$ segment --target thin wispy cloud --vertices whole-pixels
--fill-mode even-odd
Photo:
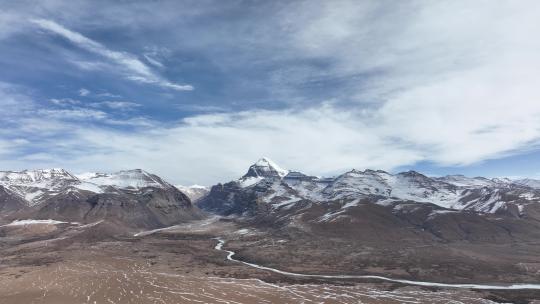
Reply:
[[[114,94],[107,92],[103,92],[101,93],[97,93],[96,96],[101,97],[116,98],[120,98],[123,96],[115,94]]]
[[[134,55],[124,52],[112,51],[100,43],[93,40],[77,32],[70,30],[51,20],[39,19],[33,19],[30,21],[37,25],[41,28],[61,36],[78,46],[88,51],[102,56],[123,67],[127,73],[126,78],[140,83],[153,84],[163,87],[180,91],[193,90],[193,86],[184,84],[177,84],[169,81],[158,75],[142,62]]]
[[[57,119],[76,120],[102,120],[107,118],[107,114],[103,111],[81,108],[76,108],[72,109],[44,109],[38,110],[36,114],[41,115],[39,116]]]
[[[93,107],[106,107],[111,109],[124,110],[129,110],[140,107],[141,105],[137,103],[128,101],[105,101],[101,102],[97,102],[92,104]]]
[[[160,68],[163,68],[164,66],[163,64],[156,59],[151,56],[153,55],[147,54],[143,54],[144,58],[151,64]]]
[[[77,105],[81,104],[81,101],[74,99],[68,98],[64,98],[56,99],[58,98],[55,98],[48,100],[52,103],[59,106],[73,105]]]

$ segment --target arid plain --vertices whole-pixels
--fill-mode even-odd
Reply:
[[[45,222],[20,225],[5,225],[0,228],[0,247],[2,259],[0,266],[0,303],[10,304],[21,303],[68,304],[77,303],[311,303],[488,303],[529,301],[535,294],[530,291],[501,291],[431,288],[376,281],[352,280],[310,279],[292,277],[254,268],[226,259],[227,253],[215,249],[217,236],[235,241],[236,247],[253,232],[238,228],[236,222],[215,217],[208,220],[194,222],[154,231],[141,231],[130,237],[107,237],[108,230],[113,229],[112,225],[102,222],[86,225],[75,223],[50,224]]]

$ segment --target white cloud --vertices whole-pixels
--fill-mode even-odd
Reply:
[[[110,69],[110,65],[107,64],[103,62],[91,61],[73,60],[69,60],[69,62],[76,66],[80,69],[88,71],[97,71]]]
[[[387,143],[380,135],[358,132],[365,125],[350,114],[344,114],[329,107],[298,112],[262,111],[231,114],[203,115],[190,118],[170,128],[158,127],[154,126],[144,131],[135,134],[97,128],[76,128],[73,142],[67,141],[71,146],[86,147],[85,152],[64,160],[64,166],[90,171],[90,166],[99,166],[99,169],[110,170],[133,167],[142,167],[165,176],[171,180],[181,182],[195,182],[209,184],[237,177],[242,174],[249,164],[263,155],[270,156],[287,167],[304,170],[311,173],[332,173],[358,166],[369,166],[388,169],[418,160],[415,151],[395,143]]]
[[[114,94],[107,92],[103,92],[95,94],[97,97],[101,97],[116,98],[121,98],[122,96],[115,94]]]
[[[125,168],[141,167],[164,176],[173,182],[209,184],[237,177],[242,174],[249,164],[264,155],[274,158],[285,166],[311,173],[332,173],[338,170],[367,166],[387,169],[418,160],[416,151],[396,143],[386,143],[384,137],[367,130],[367,124],[353,112],[344,112],[329,106],[300,111],[247,111],[239,113],[208,114],[191,117],[177,123],[170,123],[167,127],[154,121],[136,117],[126,120],[116,120],[118,124],[134,126],[138,128],[125,131],[105,127],[114,123],[105,112],[77,108],[54,110],[34,107],[28,112],[14,114],[18,119],[10,132],[29,139],[29,151],[0,162],[1,167],[15,168],[61,166],[74,171],[97,170],[109,171]],[[16,101],[25,97],[4,92],[8,100]],[[97,122],[97,124],[80,124],[80,120]]]
[[[150,54],[144,54],[145,59],[151,64],[160,68],[163,68],[164,66],[163,64],[156,59]]]
[[[81,103],[79,100],[77,100],[69,98],[64,98],[56,99],[58,98],[55,98],[48,100],[52,103],[59,106],[73,105],[77,105]]]
[[[87,89],[83,88],[81,88],[78,92],[79,95],[85,97],[83,96],[88,96],[91,92]]]
[[[107,152],[103,154],[83,155],[78,161],[85,164],[100,163],[126,167],[144,166],[178,182],[193,182],[209,184],[240,176],[251,162],[264,155],[271,157],[286,167],[300,170],[313,174],[332,174],[355,167],[360,168],[390,169],[424,160],[453,165],[466,164],[515,152],[509,147],[518,147],[540,139],[540,123],[525,126],[520,123],[507,123],[503,121],[501,126],[494,125],[488,132],[481,132],[466,125],[453,136],[438,133],[436,125],[431,135],[429,122],[402,120],[408,113],[386,116],[385,109],[373,113],[365,114],[325,106],[301,111],[255,111],[195,116],[172,128],[151,128],[146,132],[135,134],[106,134],[81,132],[77,136]],[[539,110],[529,114],[530,118],[540,115]],[[410,130],[421,127],[420,131]]]
[[[91,52],[102,56],[123,67],[127,74],[126,76],[128,79],[143,83],[154,84],[163,87],[180,91],[189,90],[193,90],[193,86],[189,85],[173,83],[159,76],[135,56],[125,52],[112,51],[100,43],[88,38],[81,34],[70,30],[53,21],[44,19],[32,19],[31,21],[43,29],[54,33],[61,36],[80,47]],[[95,68],[95,65],[88,66],[88,63],[83,63],[83,66]]]
[[[36,109],[32,112],[42,118],[46,118],[48,121],[47,127],[53,127],[52,132],[57,136],[62,137],[62,132],[70,133],[82,126],[76,125],[85,122],[85,129],[88,124],[97,124],[96,130],[113,126],[126,126],[135,128],[146,127],[156,127],[160,123],[142,116],[124,117],[115,117],[103,111],[80,107],[73,107],[69,109]],[[26,120],[26,122],[31,121],[30,125],[27,125],[22,128],[28,128],[35,124],[35,119],[31,118]],[[128,110],[128,106],[122,104],[121,108],[113,103],[115,109]],[[41,128],[40,124],[37,124],[37,129]],[[76,146],[71,147],[76,149]]]
[[[101,120],[107,118],[107,114],[105,112],[94,110],[82,108],[75,108],[73,109],[44,109],[38,110],[37,114],[49,117],[50,118],[62,119],[75,120],[88,120],[86,119],[95,120]]]
[[[540,3],[536,1],[511,2],[507,1],[489,5],[472,1],[439,1],[435,3],[415,3],[403,2],[396,5],[383,1],[332,1],[313,6],[308,2],[296,2],[279,16],[279,24],[288,29],[289,54],[332,62],[322,70],[325,77],[341,77],[347,79],[362,76],[350,85],[351,94],[360,102],[383,101],[395,94],[435,82],[444,81],[447,77],[481,67],[506,65],[510,67],[509,63],[519,63],[509,72],[517,72],[527,61],[537,65],[539,42],[528,34],[540,29],[540,23],[537,16],[540,11]],[[303,78],[313,77],[313,72],[309,71]],[[489,82],[489,79],[477,79],[480,83]]]
[[[185,91],[194,90],[193,86],[189,85],[182,85],[173,83],[165,80],[153,78],[149,78],[144,76],[140,76],[139,75],[135,76],[128,76],[127,78],[133,81],[146,84],[155,84],[165,88],[168,88],[180,91]]]
[[[39,136],[28,141],[25,145],[40,148],[39,152],[26,153],[7,162],[5,157],[0,166],[38,167],[61,166],[74,171],[101,170],[105,171],[141,167],[161,175],[174,182],[211,184],[240,176],[250,164],[263,155],[268,156],[285,167],[319,175],[329,175],[353,168],[391,169],[424,160],[445,164],[466,164],[518,152],[540,138],[540,122],[536,119],[540,114],[540,106],[517,107],[509,108],[504,102],[494,103],[468,104],[468,99],[457,105],[447,102],[456,98],[449,92],[440,102],[426,103],[418,96],[433,96],[427,87],[391,101],[382,107],[368,111],[325,105],[299,110],[249,111],[229,113],[196,115],[166,126],[149,119],[135,117],[124,120],[114,119],[103,112],[85,109],[37,110],[39,115],[30,115],[24,119],[19,118],[10,130],[10,134],[35,134],[39,130]],[[4,100],[15,102],[24,96],[4,92]],[[108,127],[116,125],[135,127],[128,130],[118,130]],[[475,97],[483,92],[477,88],[472,88],[468,95]],[[93,124],[78,124],[82,120],[97,122]],[[514,96],[517,92],[508,91],[509,96]],[[449,124],[453,124],[454,128],[445,128]],[[461,78],[453,81],[469,81]]]
[[[97,102],[92,104],[92,106],[98,107],[102,106],[107,107],[111,109],[122,110],[131,110],[133,109],[142,106],[139,104],[134,102],[124,101],[104,101],[102,102]]]

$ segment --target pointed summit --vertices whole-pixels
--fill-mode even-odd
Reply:
[[[280,176],[285,176],[288,172],[290,170],[287,170],[283,169],[270,159],[266,157],[264,157],[260,159],[253,165],[261,167],[267,167],[274,170],[279,173]]]
[[[264,157],[260,159],[248,169],[248,172],[242,178],[248,177],[265,178],[283,178],[288,172],[288,170],[283,169],[267,157]]]

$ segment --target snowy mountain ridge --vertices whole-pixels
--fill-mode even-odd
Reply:
[[[242,197],[253,195],[263,202],[269,204],[274,208],[283,208],[301,201],[322,202],[342,200],[368,199],[375,202],[387,203],[389,201],[408,201],[432,204],[448,209],[461,210],[467,210],[484,213],[495,213],[503,211],[508,211],[521,216],[525,206],[532,203],[540,203],[540,181],[532,180],[512,180],[505,178],[468,177],[461,175],[450,175],[442,177],[429,177],[415,171],[410,171],[393,174],[380,170],[366,170],[362,171],[354,169],[332,178],[324,178],[307,175],[297,171],[290,171],[281,168],[268,158],[264,158],[251,165],[245,175],[229,184],[237,188],[233,193],[244,193]],[[233,204],[232,201],[225,204]]]
[[[171,186],[171,185],[167,183],[157,176],[140,169],[135,169],[131,170],[124,170],[113,173],[84,173],[79,176],[80,181],[94,184],[100,186],[111,186],[121,188],[134,188],[134,189],[146,187],[152,187],[165,188]]]
[[[236,187],[236,192],[254,196],[275,208],[282,208],[301,201],[321,202],[343,200],[354,200],[368,198],[373,202],[404,201],[433,204],[444,208],[458,210],[468,210],[486,213],[496,213],[502,211],[510,211],[518,215],[522,215],[527,205],[540,203],[540,181],[532,179],[511,180],[506,178],[468,177],[461,175],[451,175],[440,177],[429,177],[414,171],[393,174],[380,170],[351,170],[335,177],[325,178],[307,175],[303,173],[284,169],[268,158],[262,158],[248,168],[247,172],[239,179],[230,183]],[[138,191],[146,187],[168,189],[175,187],[196,201],[209,195],[213,192],[204,186],[173,186],[157,176],[140,169],[126,170],[113,173],[86,173],[75,175],[63,169],[50,169],[15,171],[0,171],[0,186],[26,202],[28,206],[34,206],[57,195],[75,191],[87,191],[95,194],[116,191]]]
[[[46,169],[15,171],[0,171],[0,185],[18,196],[27,202],[28,206],[34,206],[38,205],[43,201],[59,194],[79,190],[100,193],[117,189],[132,190],[137,190],[146,187],[167,188],[174,187],[167,183],[157,176],[140,169],[128,170],[121,171],[114,173],[85,173],[77,175],[72,174],[63,169],[56,168],[52,169]]]
[[[65,170],[60,168],[52,168],[50,169],[24,170],[22,171],[0,171],[0,183],[19,184],[28,184],[41,182],[45,182],[53,180],[73,180],[77,179],[76,177]]]
[[[192,202],[196,202],[201,198],[205,196],[210,191],[209,187],[198,185],[185,186],[181,185],[175,185],[175,187],[185,194],[190,198]]]

